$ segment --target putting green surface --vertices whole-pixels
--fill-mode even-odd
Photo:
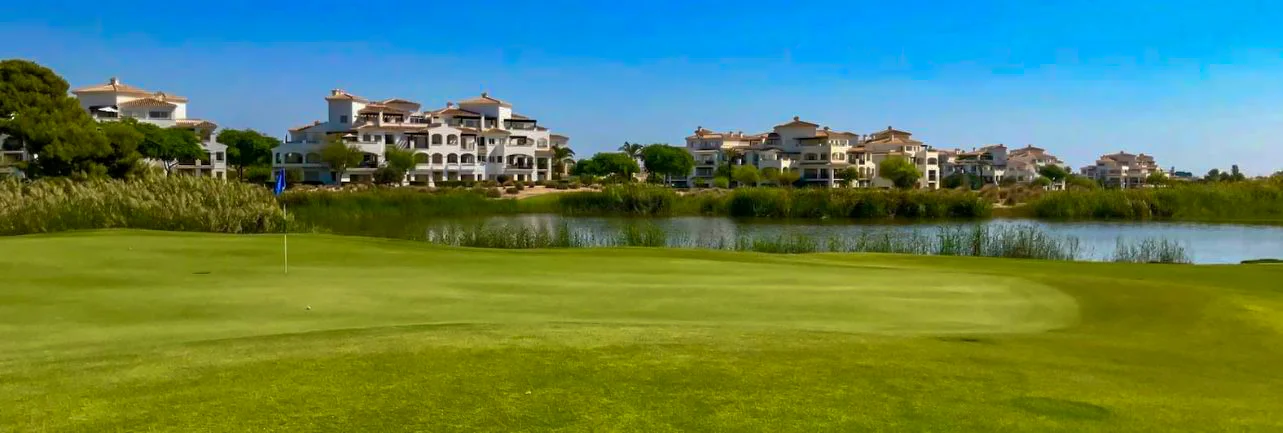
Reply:
[[[881,255],[774,255],[658,249],[511,251],[440,248],[411,242],[314,235],[290,236],[290,274],[282,272],[281,237],[107,231],[0,239],[0,431],[854,431],[1182,431],[1283,429],[1283,376],[1276,371],[1283,358],[1283,267],[1127,265]]]

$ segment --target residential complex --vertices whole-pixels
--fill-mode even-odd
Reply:
[[[290,129],[288,140],[274,151],[273,162],[276,167],[301,170],[305,181],[329,183],[367,181],[384,161],[384,151],[391,146],[414,151],[416,166],[408,175],[408,181],[432,184],[436,181],[497,180],[502,177],[518,181],[549,180],[553,167],[553,147],[568,147],[569,137],[552,133],[535,119],[514,112],[511,104],[483,93],[478,97],[455,103],[447,102],[444,108],[422,111],[420,103],[398,98],[373,101],[335,88],[326,98],[328,113],[326,120]],[[363,154],[362,161],[335,179],[328,165],[322,161],[320,150],[328,140],[337,140],[359,149]]]
[[[71,91],[79,100],[82,108],[89,112],[94,119],[101,121],[114,121],[123,118],[129,118],[163,127],[179,127],[193,130],[200,139],[206,155],[204,159],[179,160],[173,171],[178,174],[208,177],[225,178],[227,169],[226,156],[226,146],[216,142],[212,137],[217,125],[209,121],[187,117],[187,98],[162,92],[154,92],[124,84],[117,78],[113,77],[105,84],[80,88]]]
[[[1060,166],[1070,172],[1070,167],[1058,158],[1041,148],[1030,145],[1012,150],[1001,144],[985,146],[968,151],[960,150],[951,150],[941,151],[945,176],[961,174],[977,177],[985,184],[999,184],[1007,180],[1018,182],[1029,182],[1040,176],[1039,171],[1042,167],[1050,165]],[[1063,188],[1063,182],[1052,186],[1056,189]]]
[[[1117,153],[1102,155],[1094,165],[1081,167],[1081,175],[1093,179],[1108,187],[1132,188],[1144,186],[1152,173],[1164,173],[1152,157],[1143,153],[1137,155],[1121,151]]]
[[[723,163],[750,164],[761,169],[800,170],[801,181],[834,186],[843,183],[840,172],[853,167],[858,175],[851,185],[866,187],[889,187],[892,183],[877,176],[877,164],[888,157],[903,157],[914,163],[924,175],[920,180],[921,188],[934,189],[940,187],[939,153],[911,137],[910,133],[891,128],[866,135],[835,130],[795,117],[791,121],[777,125],[769,132],[757,134],[745,134],[741,131],[721,133],[698,127],[692,135],[686,138],[686,146],[697,162],[691,180],[707,180],[714,177],[717,166]]]

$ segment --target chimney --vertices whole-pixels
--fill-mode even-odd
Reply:
[[[793,121],[799,121],[800,119],[800,117],[798,116],[794,116],[793,119]]]
[[[481,94],[482,99],[483,98],[487,98],[488,96],[488,92],[484,92],[484,90]]]
[[[109,82],[110,85],[118,85],[120,84],[120,80],[118,78],[113,76],[114,77],[110,77]]]
[[[453,102],[447,102],[446,108],[452,108],[454,106]]]
[[[344,92],[340,89],[332,89],[331,92],[331,96],[337,96],[343,93]]]
[[[824,131],[829,131],[831,127],[825,126],[823,128]]]

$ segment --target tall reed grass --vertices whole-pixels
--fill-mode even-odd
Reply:
[[[671,233],[653,224],[629,224],[612,231],[577,231],[564,224],[551,227],[540,227],[521,225],[478,225],[452,225],[428,229],[424,239],[435,244],[454,246],[511,249],[544,248],[641,247],[666,247],[790,254],[827,252],[863,252],[931,255],[997,257],[1054,260],[1083,260],[1084,256],[1077,238],[1053,236],[1034,226],[989,227],[985,226],[942,228],[932,231],[867,230],[856,236],[837,236],[817,237],[802,233],[783,233],[772,235],[742,235],[732,239],[714,238],[692,238],[682,233]]]
[[[717,215],[760,218],[965,218],[988,217],[991,213],[992,205],[975,193],[958,191],[895,191],[856,189],[840,189],[738,188],[730,192],[712,191],[680,195],[671,189],[652,185],[613,185],[598,191],[577,192],[558,195],[557,208],[561,213],[571,215],[618,215],[641,216],[676,215]]]
[[[1111,261],[1125,263],[1192,263],[1192,259],[1184,246],[1177,242],[1164,239],[1144,239],[1132,242],[1127,242],[1119,238]]]
[[[77,182],[66,179],[46,179],[24,184],[14,180],[0,181],[0,236],[91,229],[120,228],[231,233],[257,233],[283,231],[286,220],[272,193],[264,187],[207,178],[172,176],[123,181],[117,180],[93,180]]]
[[[1027,204],[1033,217],[1059,219],[1184,220],[1194,221],[1201,220],[1209,221],[1254,220],[1283,221],[1283,184],[1269,182],[1249,181],[1245,182],[1176,185],[1168,188],[1076,190],[1045,194]]]

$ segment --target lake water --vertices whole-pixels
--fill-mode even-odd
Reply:
[[[486,224],[517,225],[545,228],[566,227],[581,233],[615,233],[628,224],[654,224],[667,232],[682,234],[673,238],[684,246],[734,241],[737,237],[767,237],[799,233],[818,238],[857,236],[862,232],[891,230],[930,233],[946,227],[1033,225],[1055,236],[1077,238],[1084,258],[1095,260],[1107,260],[1113,255],[1118,241],[1132,242],[1148,239],[1161,239],[1180,243],[1194,262],[1203,264],[1238,263],[1243,260],[1267,258],[1283,258],[1283,226],[1149,222],[1049,222],[1030,220],[999,219],[983,221],[919,223],[913,224],[854,224],[847,222],[816,222],[746,221],[720,217],[682,217],[641,219],[625,218],[569,217],[556,215],[519,215],[488,217],[481,220]]]

